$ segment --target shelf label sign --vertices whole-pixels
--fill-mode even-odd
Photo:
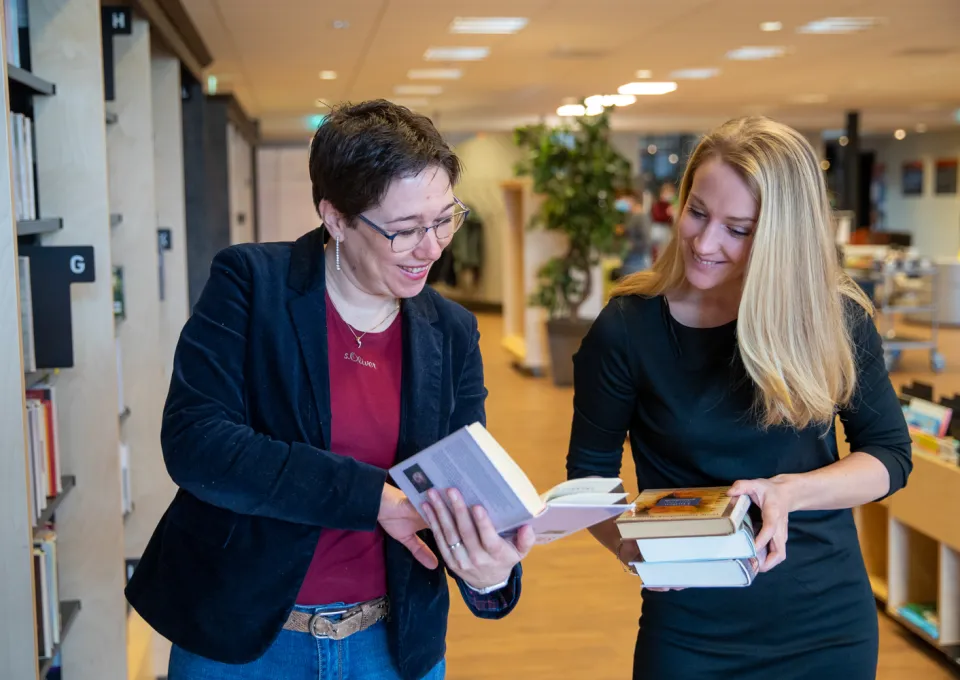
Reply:
[[[128,35],[132,34],[132,12],[130,7],[114,6],[103,6],[104,18],[104,27],[109,29],[109,32],[113,35]]]

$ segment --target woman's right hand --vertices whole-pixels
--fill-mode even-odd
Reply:
[[[386,533],[404,545],[422,565],[429,569],[436,569],[439,565],[438,559],[434,553],[416,533],[428,527],[426,523],[406,495],[400,490],[386,483],[382,492],[378,521]]]

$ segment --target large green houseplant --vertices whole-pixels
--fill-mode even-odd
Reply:
[[[572,383],[572,356],[593,320],[580,318],[579,309],[592,292],[591,269],[597,265],[602,255],[613,251],[616,240],[616,229],[625,216],[615,208],[616,195],[631,188],[630,163],[610,144],[610,113],[606,110],[597,115],[579,117],[559,127],[552,127],[542,123],[515,129],[515,143],[528,154],[516,166],[517,175],[532,177],[533,191],[543,199],[529,226],[564,234],[567,245],[564,253],[547,261],[537,273],[538,285],[529,302],[548,310],[547,329],[553,379],[556,384],[563,385]]]

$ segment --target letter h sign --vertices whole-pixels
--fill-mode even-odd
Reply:
[[[102,6],[102,43],[104,78],[104,94],[106,102],[115,100],[115,85],[113,35],[132,35],[132,9],[127,6]]]

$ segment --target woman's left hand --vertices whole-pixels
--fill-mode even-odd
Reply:
[[[788,516],[793,507],[787,486],[781,482],[771,479],[738,480],[729,490],[728,495],[735,497],[746,495],[762,510],[762,527],[755,541],[758,551],[765,545],[767,549],[766,558],[760,563],[759,572],[768,572],[786,559],[786,547],[788,536]]]
[[[429,501],[423,505],[429,523],[437,542],[438,548],[447,566],[458,576],[477,590],[507,581],[515,565],[525,558],[534,544],[535,538],[533,529],[528,526],[521,527],[514,541],[507,540],[498,535],[483,507],[468,508],[461,494],[455,489],[446,490],[447,503],[436,489],[431,489],[427,494]]]

